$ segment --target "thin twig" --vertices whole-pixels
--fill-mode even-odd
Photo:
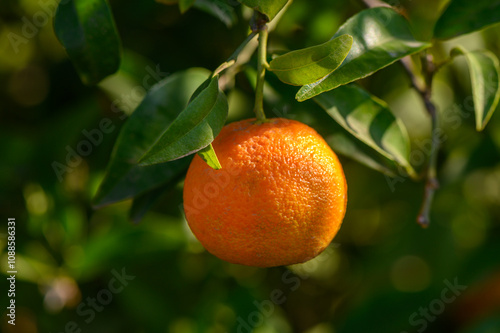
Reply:
[[[411,67],[411,63],[408,63],[408,59],[402,62],[405,68],[409,74],[412,85],[419,93],[424,103],[426,109],[431,119],[431,150],[429,158],[429,162],[426,171],[426,181],[423,201],[417,221],[424,228],[428,227],[430,220],[430,210],[435,192],[439,187],[439,183],[437,179],[437,157],[439,150],[440,143],[439,136],[439,130],[437,110],[431,99],[433,77],[436,72],[436,68],[431,55],[428,54],[422,58],[423,71],[425,76],[425,83],[423,87],[417,80]]]
[[[255,91],[255,98],[254,111],[256,115],[258,122],[265,122],[266,120],[265,114],[263,108],[263,100],[265,77],[267,62],[266,58],[267,56],[267,42],[268,36],[267,17],[256,11],[255,10],[251,25],[252,31],[258,32],[259,36],[259,41],[257,63],[257,81]]]
[[[227,67],[227,69],[221,76],[219,80],[219,84],[222,90],[229,88],[234,85],[234,78],[236,74],[240,72],[243,67],[247,64],[257,48],[258,48],[258,43],[255,38],[251,38],[251,39],[244,47],[240,52],[237,59],[233,65]],[[293,1],[289,0],[283,8],[270,23],[267,24],[269,33],[273,31],[276,27],[284,14]]]

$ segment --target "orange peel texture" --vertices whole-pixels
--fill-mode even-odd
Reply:
[[[305,262],[320,254],[330,243],[340,228],[346,210],[347,196],[347,186],[342,167],[336,155],[320,135],[312,128],[297,121],[280,118],[275,118],[257,125],[254,118],[232,123],[224,127],[212,144],[222,166],[220,170],[211,169],[198,155],[194,157],[186,176],[183,196],[186,218],[193,233],[206,249],[215,256],[232,263],[262,267],[287,265]]]

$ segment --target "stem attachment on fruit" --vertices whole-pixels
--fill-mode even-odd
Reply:
[[[257,57],[257,79],[255,91],[255,99],[254,110],[258,122],[266,122],[266,119],[263,107],[263,94],[266,68],[269,66],[266,59],[267,55],[267,41],[268,37],[267,18],[259,12],[255,11],[251,24],[252,31],[259,33],[259,43]]]

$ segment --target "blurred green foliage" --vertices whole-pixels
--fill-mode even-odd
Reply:
[[[193,7],[182,16],[177,6],[169,6],[151,1],[109,1],[124,48],[120,71],[96,87],[85,87],[56,39],[50,20],[15,51],[8,38],[9,31],[21,35],[27,19],[32,21],[41,6],[37,0],[7,0],[0,3],[0,216],[3,225],[9,216],[17,219],[16,327],[7,324],[5,296],[8,286],[5,276],[1,279],[2,311],[1,332],[63,332],[74,323],[84,332],[249,332],[248,327],[255,326],[255,332],[306,332],[310,333],[379,332],[424,332],[500,333],[500,116],[497,111],[484,132],[476,133],[473,113],[460,111],[470,100],[470,81],[464,60],[444,68],[436,77],[434,92],[446,137],[439,160],[440,188],[433,203],[431,226],[425,230],[415,224],[424,186],[408,179],[398,183],[352,160],[341,158],[349,186],[349,204],[343,226],[329,249],[311,262],[301,265],[264,269],[239,266],[223,262],[206,252],[190,233],[182,214],[182,179],[155,195],[157,201],[138,226],[129,222],[130,200],[94,211],[90,202],[101,182],[118,132],[143,95],[133,88],[141,85],[150,68],[172,73],[192,67],[214,69],[227,58],[248,33],[248,12],[236,4],[237,22],[231,27]],[[361,0],[315,1],[295,0],[270,36],[270,51],[279,53],[326,42],[346,19],[364,8]],[[359,82],[366,89],[386,102],[408,127],[414,150],[427,151],[429,121],[400,64],[394,64]],[[313,102],[294,102],[296,88],[284,85],[269,72],[266,103],[266,114],[296,119],[315,127],[326,139],[343,130]],[[417,39],[428,40],[446,1],[418,0],[397,1],[399,10],[409,18]],[[85,138],[83,132],[98,128],[103,118],[110,118],[113,129],[59,181],[51,163],[64,162],[69,151]],[[436,44],[434,53],[443,57],[458,42],[468,49],[485,48],[500,55],[499,25],[451,41]],[[252,116],[253,87],[242,72],[235,76],[235,88],[228,93],[230,121]],[[133,279],[104,306],[89,312],[88,298],[106,299],[110,283],[123,268]],[[442,301],[447,282],[468,286],[451,302]],[[6,229],[2,228],[0,266],[4,275],[7,270]],[[120,101],[120,113],[111,107],[116,100]],[[430,307],[430,320],[421,313]],[[269,303],[279,295],[279,305]]]

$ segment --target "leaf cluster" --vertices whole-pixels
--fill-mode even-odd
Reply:
[[[335,150],[385,174],[418,178],[418,173],[410,162],[410,140],[404,124],[390,109],[387,104],[367,91],[355,82],[410,56],[417,59],[431,55],[434,48],[444,41],[473,32],[500,21],[500,1],[479,0],[473,2],[465,0],[452,0],[441,14],[435,26],[432,40],[424,41],[415,38],[409,21],[393,8],[377,7],[363,10],[348,19],[329,40],[321,44],[275,56],[266,67],[283,83],[299,87],[295,97],[297,101],[309,103],[311,99],[346,131],[331,137],[330,143]],[[144,198],[145,194],[152,193],[181,177],[194,153],[198,153],[212,168],[221,168],[211,143],[225,124],[228,112],[228,101],[219,83],[221,72],[235,64],[238,54],[254,36],[250,35],[235,55],[213,73],[200,69],[191,69],[171,75],[152,87],[123,127],[115,145],[104,180],[95,199],[95,205],[100,206],[129,198]],[[118,70],[121,56],[121,43],[108,2],[104,0],[68,0],[58,6],[54,21],[55,32],[85,84],[94,85]],[[500,98],[500,68],[497,56],[488,50],[468,50],[457,44],[446,60],[435,66],[439,69],[459,56],[465,57],[470,71],[477,131],[483,130],[497,108]],[[258,12],[268,21],[275,20],[288,4],[286,0],[255,1],[251,0],[239,0],[239,3],[220,0],[157,0],[166,4],[177,4],[183,13],[192,8],[198,8],[216,16],[229,27],[234,23],[236,7],[241,4]],[[427,73],[421,73],[424,81]]]

